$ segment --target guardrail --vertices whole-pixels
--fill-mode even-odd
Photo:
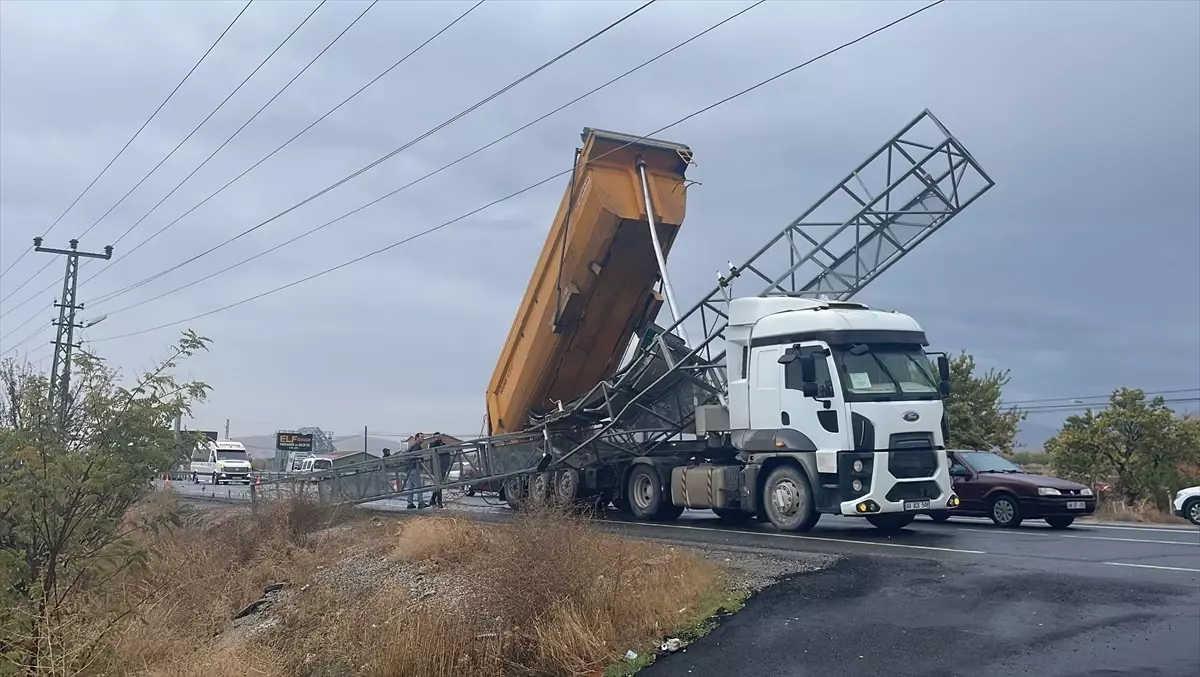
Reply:
[[[355,504],[390,498],[413,500],[417,497],[451,490],[473,488],[496,492],[503,480],[535,471],[543,455],[544,434],[536,433],[519,433],[470,440],[458,444],[398,453],[388,457],[303,473],[252,473],[251,502],[309,494],[314,495],[320,502],[334,504]],[[456,467],[471,469],[466,477],[449,478],[450,472]]]

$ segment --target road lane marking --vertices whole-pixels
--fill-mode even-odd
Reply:
[[[1161,570],[1179,571],[1183,572],[1200,573],[1200,569],[1192,568],[1152,565],[1128,563],[1112,562],[1104,562],[1104,564],[1116,566],[1141,568]]]
[[[1091,536],[1064,534],[1059,534],[1059,536],[1066,538],[1097,540],[1142,543],[1179,545],[1200,547],[1200,540],[1193,542],[1162,540],[1140,539],[1111,537]],[[1049,536],[1053,534],[1043,534]]]
[[[785,533],[748,531],[682,525],[676,524],[662,524],[647,522],[611,522],[615,524],[624,524],[636,526],[644,526],[671,529],[686,529],[731,534],[745,534],[829,542],[834,543],[844,543],[912,549],[969,554],[988,554],[984,551],[959,549],[917,545],[832,538]]]

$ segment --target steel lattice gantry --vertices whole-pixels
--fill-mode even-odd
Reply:
[[[642,336],[636,355],[615,375],[539,423],[555,429],[548,461],[577,465],[613,455],[642,454],[692,428],[696,406],[723,401],[727,380],[724,358],[724,333],[735,282],[753,284],[751,296],[792,295],[848,300],[995,185],[970,153],[929,110],[925,110],[740,266],[719,277],[717,286],[669,328],[650,327]],[[676,334],[683,323],[703,329],[696,345],[688,346]],[[590,424],[590,429],[580,435],[578,426]]]

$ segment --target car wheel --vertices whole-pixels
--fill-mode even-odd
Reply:
[[[1002,494],[992,499],[989,514],[994,523],[1002,527],[1013,528],[1019,526],[1023,518],[1021,517],[1019,506],[1015,497],[1007,494]]]
[[[885,532],[893,532],[898,531],[909,525],[915,518],[915,514],[897,513],[889,513],[885,514],[868,515],[866,518],[868,522],[878,529]]]
[[[929,516],[934,522],[939,523],[943,523],[947,521],[951,516],[948,511],[932,511]]]
[[[765,481],[761,499],[767,519],[779,530],[785,532],[806,532],[814,527],[820,516],[816,509],[813,494],[806,474],[801,468],[788,464],[775,467]]]
[[[1065,529],[1071,526],[1075,520],[1074,516],[1054,516],[1045,518],[1045,520],[1052,529]]]
[[[1192,523],[1196,525],[1200,525],[1200,498],[1191,498],[1183,505],[1183,512],[1186,518]]]

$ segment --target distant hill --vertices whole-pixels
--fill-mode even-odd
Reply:
[[[1057,434],[1060,427],[1026,420],[1020,423],[1016,439],[1016,448],[1021,451],[1041,450],[1047,440]]]

